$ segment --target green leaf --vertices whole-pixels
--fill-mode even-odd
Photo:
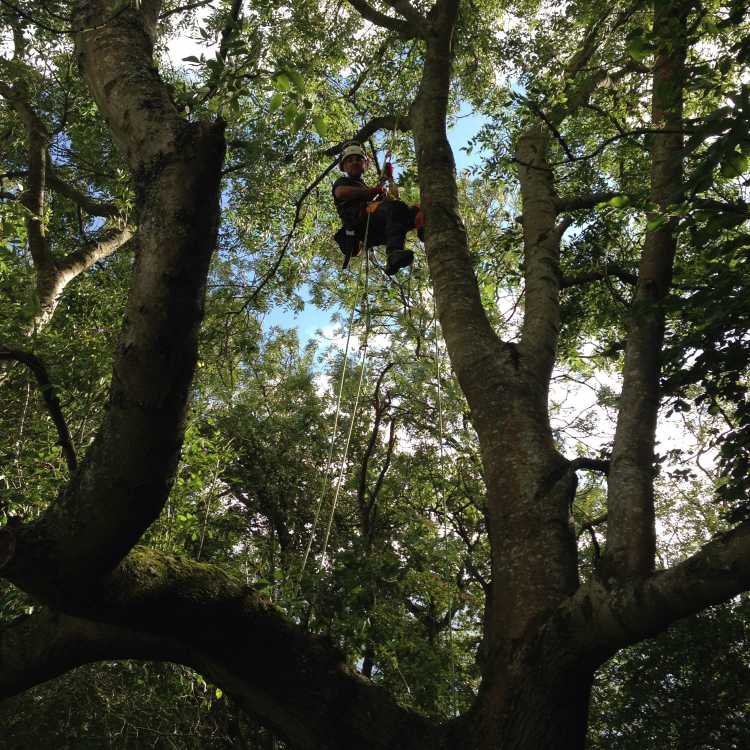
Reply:
[[[284,121],[287,126],[291,126],[298,114],[297,106],[293,103],[289,103],[283,110],[283,115]]]
[[[272,113],[279,109],[283,102],[284,96],[282,92],[276,92],[272,97],[269,104],[269,111]]]
[[[217,700],[221,700],[223,696],[223,691],[218,686],[215,690],[215,695],[217,699]]]
[[[615,196],[608,201],[609,205],[615,208],[624,208],[630,205],[630,200],[628,196]]]
[[[306,88],[305,80],[299,72],[291,69],[286,71],[286,72],[294,87],[299,93],[304,93]]]
[[[733,151],[722,163],[721,168],[721,175],[727,178],[732,178],[740,176],[747,170],[748,164],[748,157]]]
[[[638,62],[642,61],[654,51],[654,45],[644,36],[642,29],[636,29],[629,37],[627,43],[627,52],[632,58]]]
[[[328,128],[327,124],[325,120],[322,116],[318,115],[314,115],[312,119],[313,121],[313,125],[315,130],[321,138],[326,139],[328,132]]]
[[[272,79],[272,83],[275,88],[280,91],[289,91],[291,84],[290,79],[285,71],[279,71],[273,75]]]
[[[646,227],[648,231],[656,231],[661,228],[665,226],[669,221],[668,217],[662,216],[657,216],[657,217],[648,221]]]
[[[306,113],[303,111],[299,111],[295,117],[293,123],[293,130],[296,134],[304,126],[306,119]]]

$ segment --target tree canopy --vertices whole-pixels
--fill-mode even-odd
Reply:
[[[432,748],[477,750],[745,746],[750,574],[748,348],[749,21],[745,2],[352,0],[347,3],[220,0],[0,0],[0,393],[0,712],[17,747],[54,735],[61,747]],[[378,251],[342,271],[331,192],[342,144],[355,139],[372,155],[371,180],[388,157],[396,163],[400,197],[423,208],[426,238],[410,271],[386,278]],[[278,310],[301,314],[313,306],[331,316],[334,328],[312,335],[278,325]],[[481,118],[481,129],[460,147],[473,158],[459,171],[446,132],[468,110]]]

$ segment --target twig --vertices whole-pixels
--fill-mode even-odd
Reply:
[[[337,157],[303,192],[295,205],[295,215],[292,227],[288,233],[281,250],[273,266],[253,292],[243,304],[236,314],[241,314],[245,312],[251,304],[255,301],[262,290],[265,286],[274,276],[287,252],[291,242],[292,238],[300,220],[302,205],[312,191],[333,169],[338,163]]]
[[[214,0],[198,0],[198,2],[186,4],[164,12],[159,15],[159,19],[162,20],[172,15],[186,11],[191,10],[211,4]]]
[[[29,352],[9,349],[0,344],[0,360],[11,360],[20,362],[28,366],[35,375],[47,408],[58,432],[59,439],[68,468],[72,475],[77,469],[77,460],[71,436],[63,415],[58,397],[43,362],[35,355]]]

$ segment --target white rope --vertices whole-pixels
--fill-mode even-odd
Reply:
[[[365,235],[364,244],[365,257],[363,262],[365,270],[364,279],[363,302],[365,313],[365,327],[364,340],[361,346],[362,352],[362,361],[356,395],[345,446],[341,459],[338,478],[322,548],[321,558],[318,569],[320,571],[325,563],[328,543],[340,492],[345,472],[345,467],[354,426],[356,421],[367,362],[368,346],[370,327],[369,294],[368,284],[369,276],[369,254],[367,248],[367,238],[369,227],[369,221],[370,213],[368,219]]]
[[[356,291],[350,313],[347,329],[347,334],[342,369],[338,391],[334,422],[329,443],[329,452],[322,480],[322,484],[311,531],[305,551],[300,571],[298,576],[297,587],[300,585],[308,560],[318,523],[324,499],[328,488],[328,484],[337,434],[341,403],[345,377],[348,366],[348,356],[353,329],[354,317],[359,296],[359,289],[362,270],[367,264],[360,264],[360,269],[357,278]],[[368,214],[365,235],[365,243],[369,230],[370,214]],[[365,245],[364,252],[367,259],[367,249]],[[365,278],[365,289],[367,285],[367,278]]]
[[[325,535],[322,548],[321,557],[318,570],[322,569],[325,563],[328,544],[334,516],[345,472],[345,466],[354,425],[356,420],[362,385],[366,368],[367,350],[365,347],[362,357],[362,362],[356,397],[346,442],[339,469],[339,473]]]
[[[357,412],[367,353],[367,335],[370,331],[368,291],[369,258],[367,246],[371,214],[368,212],[363,243],[364,258],[357,279],[356,292],[350,313],[342,370],[339,384],[333,429],[331,434],[328,457],[323,477],[322,486],[310,534],[297,581],[298,590],[307,564],[328,486],[337,435],[343,389],[348,363],[348,358],[359,292],[360,281],[364,267],[364,301],[366,312],[366,329],[363,359],[356,399],[344,453],[341,462],[342,469],[347,456],[354,422]],[[340,472],[336,488],[331,512],[326,531],[321,560],[318,570],[322,568],[342,479]]]

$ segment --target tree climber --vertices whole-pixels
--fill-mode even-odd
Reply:
[[[332,188],[335,206],[344,226],[336,233],[335,238],[345,256],[343,268],[347,267],[351,257],[357,256],[367,235],[367,248],[385,244],[387,257],[385,272],[389,276],[413,263],[414,253],[404,248],[406,232],[417,227],[419,236],[422,240],[422,216],[418,206],[409,207],[402,201],[389,196],[381,183],[369,188],[361,178],[369,164],[361,144],[351,142],[342,150],[339,161],[339,168],[345,174],[335,181]]]

